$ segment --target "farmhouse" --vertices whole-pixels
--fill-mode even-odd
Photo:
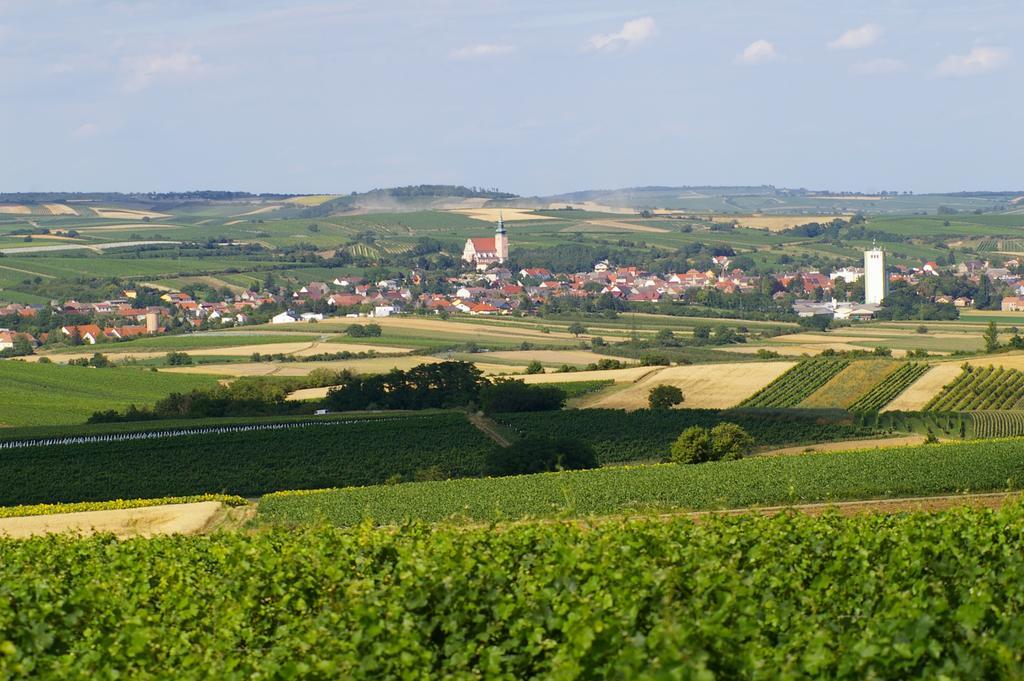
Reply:
[[[273,324],[295,323],[299,320],[293,311],[286,311],[273,316],[270,321]]]
[[[471,238],[467,239],[464,249],[462,260],[473,265],[480,271],[486,270],[491,265],[504,263],[508,257],[509,242],[500,213],[494,238]]]

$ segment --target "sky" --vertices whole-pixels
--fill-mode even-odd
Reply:
[[[339,193],[418,183],[466,184],[531,195],[649,185],[762,185],[873,192],[882,191],[1024,190],[1024,4],[1018,0],[829,0],[688,0],[621,2],[602,0],[320,0],[0,0],[0,191],[175,191],[210,189],[295,193]]]

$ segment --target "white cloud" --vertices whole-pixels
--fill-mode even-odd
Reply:
[[[516,50],[515,46],[494,44],[477,44],[467,46],[454,50],[449,53],[449,58],[461,60],[494,57],[509,54]]]
[[[771,42],[762,39],[753,42],[749,45],[736,57],[736,62],[745,64],[752,65],[762,63],[777,58],[778,54],[774,46]]]
[[[136,57],[125,60],[122,65],[125,73],[123,84],[124,89],[130,92],[136,92],[148,88],[155,80],[166,77],[183,78],[192,78],[202,76],[207,72],[207,68],[199,55],[186,52],[177,52],[169,54]]]
[[[861,49],[871,46],[882,36],[882,28],[875,24],[868,23],[862,26],[847,31],[834,40],[827,44],[830,49],[846,50]]]
[[[999,68],[1009,60],[1010,52],[1004,48],[981,46],[973,48],[965,55],[952,54],[945,57],[935,68],[935,73],[940,76],[969,76],[988,72]]]
[[[880,58],[856,63],[850,66],[850,73],[861,76],[882,75],[891,74],[906,71],[907,67],[906,63],[899,59],[887,58]]]
[[[79,139],[91,138],[100,132],[100,127],[95,123],[91,122],[87,122],[80,125],[71,132],[72,137]]]
[[[619,31],[613,33],[592,35],[588,41],[588,48],[595,50],[614,50],[620,47],[643,43],[655,34],[656,29],[654,20],[650,17],[642,17],[625,22]]]

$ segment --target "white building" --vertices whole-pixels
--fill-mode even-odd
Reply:
[[[835,281],[838,279],[843,279],[848,285],[857,281],[864,275],[864,270],[860,268],[846,267],[835,270],[830,273],[830,280]]]
[[[494,238],[471,238],[466,241],[462,258],[465,262],[475,264],[476,268],[481,271],[486,270],[490,265],[504,263],[508,257],[509,243],[502,217],[500,213]]]
[[[865,303],[870,304],[880,304],[888,293],[888,287],[889,283],[884,250],[876,247],[864,252],[865,263],[864,267],[865,273]]]
[[[296,323],[298,319],[293,312],[287,311],[274,316],[270,320],[272,324],[292,323]]]

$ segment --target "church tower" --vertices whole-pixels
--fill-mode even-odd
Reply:
[[[494,239],[495,245],[495,253],[499,263],[504,263],[508,258],[509,245],[501,211],[499,211],[499,218]]]

